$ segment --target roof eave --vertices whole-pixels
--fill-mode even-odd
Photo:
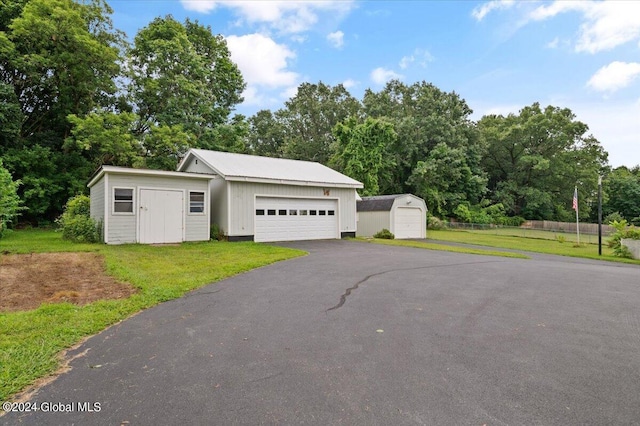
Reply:
[[[301,186],[328,187],[359,189],[363,188],[363,184],[359,183],[341,183],[329,182],[307,181],[303,181],[283,179],[262,178],[242,176],[225,176],[225,180],[229,181],[257,183],[278,184]]]

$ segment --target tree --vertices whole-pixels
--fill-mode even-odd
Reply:
[[[232,61],[225,40],[219,35],[213,35],[210,28],[188,20],[183,25],[170,16],[156,18],[136,35],[133,46],[129,51],[129,92],[136,111],[140,118],[138,133],[143,134],[155,124],[169,126],[181,125],[184,131],[193,135],[201,148],[216,145],[216,127],[227,123],[228,117],[234,106],[242,101],[241,94],[245,86],[241,73]]]
[[[623,166],[615,169],[612,172],[607,178],[603,180],[603,190],[606,200],[603,206],[603,213],[606,215],[617,212],[627,221],[636,225],[640,225],[640,167],[629,169]]]
[[[285,103],[285,108],[280,110],[276,113],[276,118],[283,128],[284,133],[283,152],[285,157],[302,160],[313,161],[327,164],[332,154],[332,146],[334,142],[333,129],[336,125],[351,116],[359,116],[361,107],[359,101],[351,96],[342,84],[332,87],[320,82],[317,84],[303,83],[298,88],[297,94]]]
[[[594,137],[585,135],[588,129],[587,125],[575,119],[575,115],[569,109],[548,106],[543,110],[537,102],[522,109],[518,115],[511,114],[507,116],[493,115],[483,117],[478,124],[482,138],[489,148],[482,162],[489,176],[489,188],[492,201],[503,204],[509,214],[532,219],[572,220],[571,208],[572,196],[575,184],[579,187],[580,212],[582,217],[587,218],[596,192],[597,177],[605,168],[608,156]]]
[[[478,203],[485,191],[484,173],[479,164],[485,148],[474,126],[469,117],[472,111],[456,92],[446,93],[429,83],[421,82],[408,86],[398,80],[389,82],[381,92],[366,91],[363,102],[366,116],[385,119],[391,122],[398,136],[391,152],[395,166],[387,172],[388,179],[380,184],[382,193],[394,193],[413,192],[429,200],[429,207],[443,215],[450,215],[458,202],[463,200]],[[432,175],[439,170],[446,172],[451,179],[458,179],[461,181],[447,181]],[[447,168],[447,159],[452,161]],[[459,170],[449,170],[458,166]],[[451,191],[462,191],[455,194]]]
[[[379,174],[388,167],[389,158],[388,149],[395,142],[396,134],[391,124],[379,119],[367,118],[362,124],[358,124],[355,117],[351,117],[344,122],[337,124],[334,129],[334,133],[336,140],[337,149],[332,159],[332,163],[345,174],[363,183],[364,187],[361,193],[365,196],[378,195],[379,191]]]
[[[64,140],[70,134],[71,124],[66,120],[69,114],[84,115],[96,108],[111,105],[114,100],[116,87],[114,81],[120,73],[119,61],[123,40],[121,32],[113,30],[109,16],[111,10],[103,0],[97,0],[80,3],[70,0],[6,1],[8,7],[0,12],[0,96],[2,103],[3,126],[0,132],[0,144],[6,168],[22,183],[18,192],[28,209],[24,216],[28,220],[52,220],[59,215],[65,201],[78,190],[82,191],[91,164],[78,152],[64,152],[63,147]]]
[[[248,141],[248,148],[253,154],[262,156],[275,157],[282,157],[285,134],[284,126],[270,110],[260,110],[253,116],[249,118]]]
[[[21,201],[18,195],[18,191],[19,181],[13,181],[11,174],[3,166],[2,160],[0,158],[0,238],[2,237],[4,229],[17,217],[21,209]]]

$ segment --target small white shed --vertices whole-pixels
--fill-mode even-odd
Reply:
[[[368,197],[362,197],[362,200],[357,202],[357,213],[358,217],[357,230],[357,236],[372,236],[383,229],[387,229],[393,233],[397,239],[426,238],[426,219],[427,207],[423,199],[411,194],[397,194]]]
[[[139,243],[174,243],[186,241],[207,241],[210,236],[210,198],[209,183],[215,176],[202,174],[128,168],[111,166],[102,166],[90,180],[91,217],[102,224],[104,242],[108,244]]]

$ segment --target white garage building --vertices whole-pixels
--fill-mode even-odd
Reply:
[[[210,203],[211,219],[231,241],[248,240],[260,242],[322,239],[336,239],[356,235],[356,190],[363,187],[361,183],[319,163],[286,159],[263,157],[198,149],[191,149],[178,166],[178,171],[201,174],[213,174],[217,178],[210,181]]]
[[[419,238],[426,238],[426,219],[427,207],[423,199],[411,194],[397,194],[368,197],[363,197],[361,201],[357,201],[357,213],[358,217],[357,230],[357,235],[368,237],[372,236],[383,229],[389,229],[398,239]]]
[[[108,166],[103,166],[89,181],[91,204],[91,217],[102,224],[103,238],[104,242],[110,244],[137,243],[174,243],[186,241],[205,241],[209,239],[210,210],[209,205],[209,183],[216,176],[166,171],[150,170]]]

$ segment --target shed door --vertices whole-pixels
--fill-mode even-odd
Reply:
[[[255,231],[254,240],[259,242],[325,239],[333,239],[340,238],[338,217],[339,217],[337,200],[323,199],[305,199],[257,197],[255,211]]]
[[[181,242],[183,239],[183,212],[184,206],[183,191],[179,190],[165,190],[143,189],[140,191],[139,220],[139,243],[170,243]]]
[[[395,211],[395,231],[394,233],[395,237],[400,239],[407,238],[423,238],[422,228],[426,226],[426,218],[423,219],[422,210],[418,208],[398,207]]]

